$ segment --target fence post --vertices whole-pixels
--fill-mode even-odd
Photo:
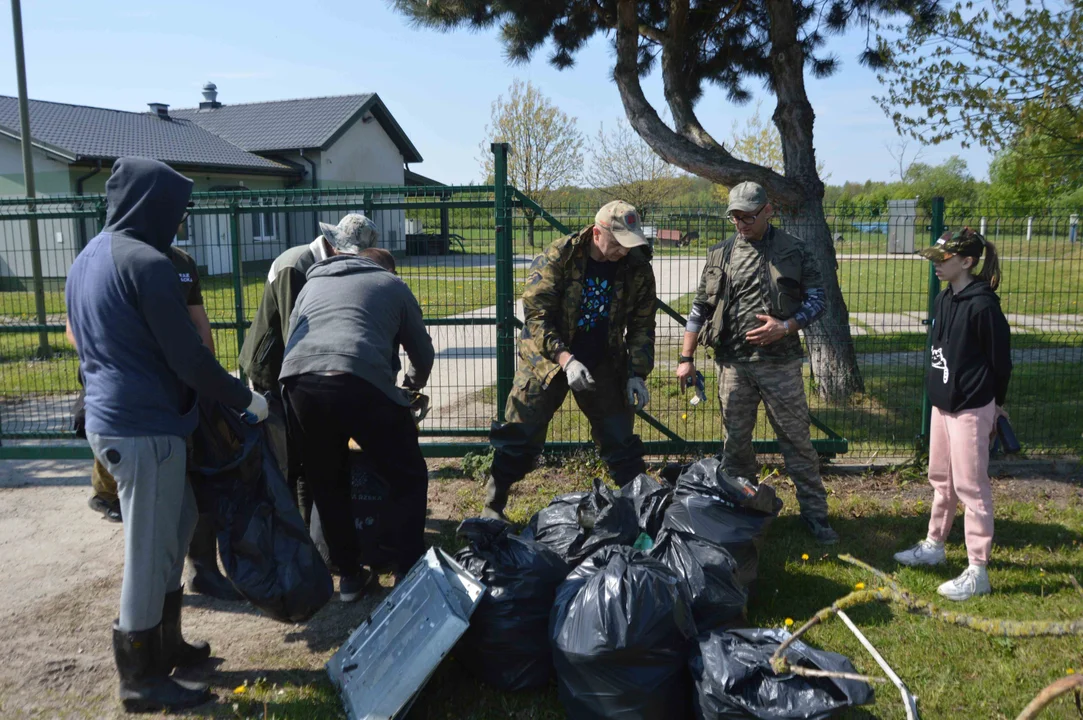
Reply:
[[[41,328],[38,333],[39,343],[37,354],[38,359],[46,359],[50,354],[48,334],[44,327],[47,323],[43,276],[37,218],[33,215],[36,209],[35,202],[36,190],[32,151],[32,137],[28,107],[21,13],[21,6],[19,0],[11,2],[18,92],[18,106],[21,131],[21,145],[25,192],[27,199],[27,207],[30,214],[27,223],[36,316],[37,323]]]
[[[504,422],[507,399],[510,394],[515,370],[514,339],[514,315],[515,307],[513,271],[513,249],[507,181],[507,169],[508,143],[491,143],[491,150],[494,155],[494,192],[496,300],[496,367],[497,383],[496,414],[497,422]]]
[[[235,199],[230,204],[230,239],[232,254],[232,276],[234,288],[235,312],[235,325],[237,340],[237,351],[239,357],[245,337],[243,289],[241,270],[242,259],[239,220],[239,206]]]
[[[927,295],[926,345],[924,368],[928,368],[930,360],[933,331],[933,324],[935,320],[935,303],[939,290],[939,281],[935,273],[935,265],[928,262]],[[931,245],[935,244],[944,231],[945,219],[945,201],[943,197],[934,197],[932,201],[931,214]],[[931,415],[932,408],[927,391],[925,387],[923,373],[922,409],[921,447],[927,454],[929,446]]]

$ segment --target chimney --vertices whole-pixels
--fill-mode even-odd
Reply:
[[[171,119],[168,112],[169,105],[162,103],[147,103],[152,113],[156,114],[160,118],[169,120]]]
[[[203,86],[202,93],[204,101],[199,104],[199,110],[213,110],[221,107],[221,103],[217,102],[217,88],[214,83],[209,81]]]

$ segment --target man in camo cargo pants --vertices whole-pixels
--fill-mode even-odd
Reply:
[[[650,251],[634,206],[613,200],[598,211],[593,225],[556,241],[533,261],[523,296],[525,322],[518,345],[520,361],[506,405],[505,422],[493,422],[490,437],[494,455],[483,516],[502,519],[510,487],[528,473],[543,449],[549,423],[570,389],[590,424],[593,438],[617,485],[623,486],[645,471],[643,442],[633,431],[634,413],[648,404],[649,394],[645,382],[654,365],[656,294]]]
[[[776,434],[788,472],[795,485],[803,522],[818,543],[826,545],[838,543],[838,536],[828,523],[826,493],[819,471],[819,457],[811,443],[809,414],[802,373],[802,350],[797,332],[819,318],[826,306],[820,271],[801,240],[769,225],[773,210],[763,187],[748,181],[731,189],[727,214],[736,227],[736,236],[710,249],[688,320],[677,375],[683,389],[695,375],[694,355],[697,344],[713,349],[719,368],[719,394],[726,436],[723,448],[723,464],[728,473],[750,478],[757,478],[759,466],[751,443],[761,399]]]

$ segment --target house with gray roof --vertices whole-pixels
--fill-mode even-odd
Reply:
[[[149,112],[133,112],[33,100],[29,104],[35,176],[38,195],[102,194],[112,163],[118,157],[134,155],[158,158],[194,180],[195,191],[402,186],[418,176],[406,166],[423,158],[378,95],[374,93],[239,104],[221,103],[214,83],[206,83],[197,107],[174,109],[163,103],[149,103]],[[308,243],[316,235],[316,220],[335,222],[340,214],[284,213],[270,211],[243,215],[242,262],[267,263],[288,247]],[[233,260],[228,233],[228,215],[194,215],[178,231],[178,242],[212,275],[231,273]],[[21,137],[17,98],[0,95],[0,197],[25,193],[20,145]],[[91,223],[66,222],[63,229],[54,221],[41,234],[45,276],[63,277],[77,250],[95,233]],[[405,248],[405,224],[403,211],[380,211],[374,219],[381,228],[381,245],[395,251]],[[10,234],[0,250],[0,275],[28,276],[25,249],[14,248]]]

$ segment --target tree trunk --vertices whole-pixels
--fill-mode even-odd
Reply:
[[[806,330],[810,358],[823,398],[837,402],[864,388],[850,335],[846,305],[839,286],[833,244],[822,206],[824,186],[816,167],[813,133],[814,114],[804,84],[804,54],[798,39],[798,27],[793,0],[765,0],[765,8],[770,19],[771,61],[770,80],[778,102],[773,117],[782,139],[785,175],[768,168],[738,159],[711,138],[695,116],[688,89],[682,79],[677,35],[664,38],[663,77],[677,132],[665,125],[645,96],[639,77],[638,53],[640,28],[636,0],[618,0],[614,77],[630,124],[661,158],[696,175],[730,187],[746,180],[761,184],[787,226],[803,239],[822,270],[827,307],[824,316]]]
[[[527,232],[527,240],[530,248],[535,248],[534,228],[537,217],[532,213],[526,214]]]
[[[773,117],[782,142],[786,178],[796,181],[799,191],[778,198],[782,217],[795,225],[794,232],[805,241],[806,248],[820,267],[826,298],[826,309],[822,317],[805,330],[811,365],[819,386],[819,395],[827,401],[842,402],[855,392],[863,392],[863,381],[858,366],[849,327],[848,311],[838,282],[837,265],[832,237],[823,209],[824,186],[816,165],[813,131],[815,115],[807,94],[804,81],[805,56],[798,39],[798,27],[792,0],[766,0],[765,5],[770,21],[772,83],[777,102]]]
[[[780,224],[791,233],[801,238],[821,270],[826,298],[826,310],[822,316],[803,331],[805,336],[811,366],[817,383],[820,397],[831,402],[845,401],[853,393],[864,392],[863,379],[856,361],[856,355],[850,333],[849,314],[838,282],[836,257],[830,230],[823,211],[822,198],[809,198],[800,205],[780,216]]]

